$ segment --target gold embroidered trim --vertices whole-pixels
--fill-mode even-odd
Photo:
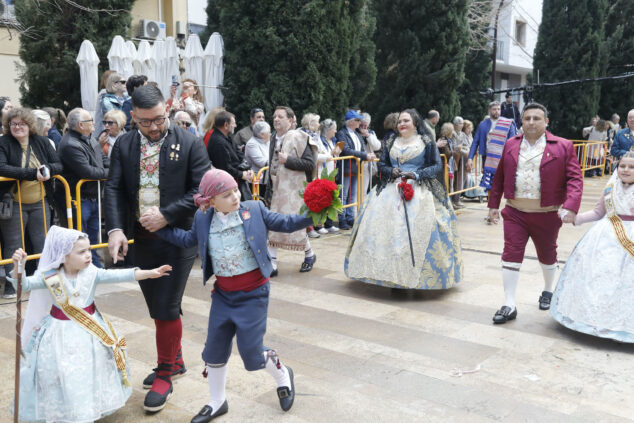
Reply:
[[[604,202],[606,210],[606,213],[611,223],[617,239],[624,249],[634,258],[634,242],[628,238],[626,230],[621,219],[616,212],[613,196],[614,190],[613,184],[609,184],[604,191]]]
[[[91,315],[81,308],[70,304],[58,270],[53,273],[49,272],[45,272],[48,276],[43,275],[44,282],[52,293],[57,306],[61,308],[65,315],[98,339],[101,343],[113,350],[114,357],[117,369],[121,371],[123,383],[127,387],[131,386],[127,375],[124,349],[128,346],[124,337],[118,337],[113,327],[105,315],[102,314],[102,318],[108,326],[113,336],[112,338],[107,332]]]

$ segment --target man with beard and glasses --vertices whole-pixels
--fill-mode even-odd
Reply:
[[[125,260],[126,265],[144,268],[151,263],[170,264],[173,270],[171,274],[151,281],[139,281],[151,317],[155,320],[158,366],[143,382],[144,388],[151,388],[144,400],[144,409],[154,413],[164,407],[173,390],[171,379],[186,372],[181,349],[182,328],[181,317],[181,302],[187,280],[197,252],[195,248],[180,248],[160,239],[154,232],[168,225],[187,230],[191,228],[196,208],[193,199],[203,175],[211,167],[203,144],[191,133],[170,123],[166,111],[164,97],[158,88],[147,84],[138,88],[133,92],[131,115],[139,130],[126,133],[114,146],[111,156],[110,170],[105,190],[105,210],[109,252],[115,263]],[[128,238],[135,240],[128,254]]]

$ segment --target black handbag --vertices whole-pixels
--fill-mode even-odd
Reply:
[[[14,201],[12,196],[10,192],[5,193],[0,201],[0,220],[7,220],[11,218],[13,211],[13,207]]]

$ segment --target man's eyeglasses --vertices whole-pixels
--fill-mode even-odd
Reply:
[[[22,122],[10,122],[9,126],[12,128],[24,128],[28,126],[26,123]]]
[[[95,121],[92,118],[91,119],[85,120],[81,120],[80,123],[92,123]]]
[[[150,127],[153,123],[158,126],[164,124],[167,118],[165,117],[160,117],[150,120],[146,119],[140,120],[136,120],[137,124],[138,124],[143,127]]]
[[[103,120],[102,123],[105,126],[112,126],[117,125],[117,122],[113,121],[111,121]]]

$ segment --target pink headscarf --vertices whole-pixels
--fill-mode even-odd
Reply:
[[[201,208],[201,209],[206,207],[208,202],[212,197],[232,189],[238,186],[234,178],[228,173],[226,171],[214,168],[205,173],[199,185],[198,193],[193,196],[194,201],[197,207]]]

